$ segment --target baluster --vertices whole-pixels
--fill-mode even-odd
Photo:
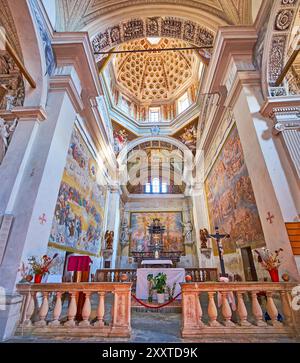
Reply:
[[[34,302],[35,293],[33,292],[34,293],[29,293],[28,299],[28,303],[26,307],[25,305],[26,310],[25,313],[25,320],[23,325],[26,326],[30,326],[32,325],[31,318],[34,312],[35,308],[35,300]]]
[[[289,293],[286,291],[280,291],[282,306],[282,308],[284,316],[284,323],[289,326],[292,325],[292,314],[291,307],[289,299]]]
[[[235,324],[231,321],[232,313],[230,305],[228,301],[228,292],[224,291],[221,292],[222,300],[222,314],[225,321],[224,320],[224,325],[227,326],[234,326]]]
[[[97,320],[94,325],[96,327],[103,327],[104,325],[105,304],[105,292],[98,292],[99,298],[98,306],[97,311]]]
[[[48,313],[49,308],[48,297],[49,292],[43,292],[43,298],[41,306],[38,313],[39,317],[39,321],[33,324],[36,326],[43,327],[47,325],[47,323],[45,319]]]
[[[218,313],[217,310],[214,299],[214,296],[215,292],[208,292],[209,301],[208,304],[208,314],[210,321],[209,320],[209,325],[212,327],[216,327],[220,326],[220,324],[217,320]]]
[[[197,297],[197,306],[196,304],[198,311],[198,315],[199,325],[204,327],[205,326],[203,322],[202,321],[203,312],[202,309],[200,297],[201,293],[199,293],[199,295]]]
[[[271,319],[271,322],[273,326],[277,326],[277,327],[282,325],[277,319],[278,315],[278,311],[273,299],[272,294],[273,293],[268,291],[266,294],[267,294],[267,311]]]
[[[71,299],[68,310],[68,321],[63,325],[69,327],[73,327],[76,325],[75,320],[74,321],[77,311],[76,292],[70,292]]]
[[[49,324],[49,326],[53,326],[55,327],[60,325],[60,321],[59,320],[62,310],[61,292],[57,292],[56,295],[56,301],[53,313],[53,322],[52,320]]]
[[[238,291],[237,294],[237,298],[238,302],[237,311],[240,321],[239,324],[246,327],[249,326],[251,326],[251,323],[247,321],[247,310],[244,302],[243,295],[245,293]]]
[[[87,327],[90,326],[89,318],[91,314],[91,303],[90,298],[91,292],[86,292],[85,295],[85,300],[82,311],[82,315],[83,321],[82,320],[79,324],[79,326],[83,327]]]
[[[257,298],[257,292],[255,291],[251,291],[252,303],[252,312],[254,316],[255,320],[255,324],[258,326],[264,327],[268,325],[263,321],[263,315],[262,310]]]

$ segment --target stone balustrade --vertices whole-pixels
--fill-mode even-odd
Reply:
[[[190,275],[192,279],[192,282],[198,282],[213,281],[217,281],[218,279],[218,269],[216,268],[185,268],[185,271],[186,275]]]
[[[224,334],[240,334],[241,336],[256,335],[296,336],[299,332],[299,318],[291,307],[291,293],[292,289],[297,284],[287,283],[266,283],[253,282],[213,283],[209,282],[197,283],[181,283],[182,291],[182,336],[186,338],[212,336],[224,336]]]
[[[17,284],[17,292],[23,296],[23,300],[20,323],[17,333],[25,333],[37,335],[88,336],[119,337],[129,337],[131,333],[131,283],[123,283],[119,282],[111,283],[107,282],[99,283],[93,283],[82,282],[78,283],[59,283],[31,284]],[[79,322],[76,318],[80,299],[80,294],[83,298],[81,312],[82,319]],[[107,296],[113,297],[110,311],[106,311],[108,304],[105,303]],[[95,301],[95,311],[93,311],[92,296]],[[108,316],[107,320],[104,316]]]

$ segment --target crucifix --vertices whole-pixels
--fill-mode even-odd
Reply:
[[[219,232],[219,228],[217,227],[215,227],[215,234],[209,234],[208,233],[207,238],[211,238],[215,239],[217,243],[218,253],[220,261],[221,272],[221,276],[226,276],[225,267],[223,256],[223,248],[222,244],[221,239],[225,238],[229,238],[231,236],[228,234],[220,234]]]

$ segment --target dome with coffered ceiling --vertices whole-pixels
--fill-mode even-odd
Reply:
[[[145,38],[143,39],[131,41],[121,46],[118,50],[127,51],[116,55],[113,63],[115,75],[116,85],[122,93],[126,95],[136,102],[142,103],[156,103],[169,102],[175,99],[193,84],[197,82],[201,60],[198,54],[193,49],[172,51],[134,52],[135,50],[185,48],[191,47],[188,43],[179,40],[163,38]]]

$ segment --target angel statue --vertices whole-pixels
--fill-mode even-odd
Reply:
[[[120,241],[121,245],[125,246],[129,244],[130,228],[129,230],[128,224],[126,220],[124,220],[121,227]]]
[[[187,221],[186,223],[181,223],[184,229],[184,234],[185,242],[183,243],[188,244],[192,244],[193,242],[193,238],[192,234],[193,228],[191,221]]]
[[[204,229],[200,229],[200,234],[201,248],[207,248],[207,241],[208,241],[207,239],[209,235],[208,231],[205,227]]]
[[[17,124],[17,119],[16,119],[11,123],[5,122],[5,120],[0,117],[0,163],[1,163],[4,157],[8,147],[10,140],[15,129]]]

